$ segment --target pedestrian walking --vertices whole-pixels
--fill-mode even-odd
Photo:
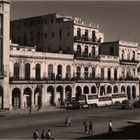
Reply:
[[[108,126],[108,134],[113,133],[112,122],[110,119]]]
[[[29,107],[29,112],[30,116],[32,112],[32,108],[30,107]]]
[[[91,132],[93,135],[93,124],[91,120],[89,124],[89,129],[88,133],[90,134]]]
[[[51,135],[50,129],[49,128],[46,134],[46,139],[50,139],[48,140],[53,139]]]
[[[45,130],[43,128],[41,135],[41,139],[45,139]]]
[[[87,134],[88,132],[87,126],[88,128],[87,123],[84,119],[83,126],[84,124],[84,133]]]
[[[38,139],[39,135],[37,128],[33,133],[33,139],[36,140]]]
[[[67,126],[72,126],[72,123],[70,119],[70,115],[69,114],[66,118],[65,123]]]

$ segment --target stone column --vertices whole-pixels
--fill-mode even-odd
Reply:
[[[24,90],[22,86],[21,90],[20,103],[20,108],[23,109],[24,107]]]

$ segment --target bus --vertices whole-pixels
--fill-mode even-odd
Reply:
[[[99,96],[96,94],[97,95],[89,94],[82,94],[79,98],[72,101],[72,104],[73,108],[81,109],[84,108],[93,108],[105,106],[116,105],[120,104],[125,100],[127,100],[127,98],[126,94],[108,94],[103,96]]]

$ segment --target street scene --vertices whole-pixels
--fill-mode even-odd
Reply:
[[[110,107],[105,107],[101,108],[93,109],[71,110],[57,109],[59,110],[52,109],[45,112],[46,111],[35,112],[32,114],[27,113],[29,112],[24,112],[24,114],[12,115],[12,114],[5,117],[1,117],[0,120],[0,138],[3,139],[32,139],[32,136],[35,129],[37,129],[39,133],[39,138],[41,138],[41,133],[44,128],[46,134],[48,128],[49,130],[50,128],[52,137],[58,139],[66,139],[81,138],[85,139],[90,138],[123,138],[139,138],[139,131],[133,128],[139,128],[140,122],[140,109],[127,110],[114,108]],[[84,120],[89,124],[91,120],[93,124],[93,133],[87,134],[89,133],[85,133]],[[108,125],[110,119],[112,122],[113,133],[110,136],[108,133]],[[70,115],[70,119],[72,124],[72,126],[68,126],[65,124],[65,120],[68,115]],[[126,130],[125,127],[129,127]],[[135,126],[138,125],[137,127]]]
[[[0,139],[49,139],[51,140],[58,139],[129,139],[140,138],[140,49],[139,45],[140,37],[139,29],[140,21],[140,2],[102,1],[50,1],[30,1],[0,0]]]

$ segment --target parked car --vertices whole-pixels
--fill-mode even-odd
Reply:
[[[124,100],[123,102],[122,100],[121,108],[124,109],[133,109],[133,104],[128,100]]]
[[[135,100],[134,105],[133,103],[134,108],[140,108],[140,100],[136,101]]]

